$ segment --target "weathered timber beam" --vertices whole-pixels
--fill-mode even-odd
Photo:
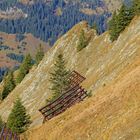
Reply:
[[[43,110],[40,112],[43,114],[48,111],[49,111],[54,108],[58,106],[59,104],[63,103],[63,101],[67,99],[67,98],[71,96],[71,94],[75,93],[77,90],[81,88],[82,87],[77,87],[71,91],[70,92],[69,94],[68,94],[64,97],[59,100],[58,101],[55,105],[51,106],[50,108],[45,110],[45,107],[43,112]]]
[[[83,95],[82,100],[83,100],[83,97],[84,99],[87,95],[86,94],[86,91],[82,91],[80,95],[79,93],[79,96],[73,100],[70,100],[72,101],[68,104],[65,104],[67,105],[63,108],[61,109],[63,110],[59,110],[55,112],[53,112],[55,113],[50,116],[46,116],[47,120],[49,120],[54,117],[65,111],[65,110],[69,108],[75,104],[77,103],[81,101],[81,97],[80,99],[81,95],[82,97]],[[84,95],[85,95],[84,97],[83,94]],[[78,100],[79,98],[80,100]],[[78,102],[77,102],[77,101],[78,101]]]
[[[62,104],[63,105],[57,108],[56,110],[54,110],[48,114],[46,115],[46,117],[50,115],[53,113],[61,109],[65,104],[67,104],[69,101],[71,101],[72,98],[76,98],[78,96],[78,93],[80,93],[84,91],[84,89],[80,88],[79,91],[76,92],[71,96],[69,98],[67,98],[67,100],[65,100],[65,102],[63,102],[63,104]],[[46,113],[47,113],[47,112]]]
[[[70,89],[63,94],[54,101],[53,102],[48,104],[42,108],[38,110],[40,111],[40,112],[44,109],[48,107],[53,105],[54,104],[59,100],[62,98],[63,98],[64,95],[68,93],[72,90],[79,87],[79,85],[76,85],[76,86]]]

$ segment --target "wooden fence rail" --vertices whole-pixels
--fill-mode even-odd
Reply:
[[[77,91],[79,89],[79,85],[76,86],[71,89],[67,91],[65,91],[67,92],[61,95],[61,96],[51,103],[50,103],[44,107],[39,110],[40,111],[43,113],[47,111],[49,111],[49,110],[54,108],[62,102],[62,101],[73,93]]]
[[[45,115],[45,117],[47,117],[51,114],[56,112],[57,111],[63,109],[61,108],[66,108],[67,107],[67,103],[68,104],[74,100],[74,99],[78,97],[80,99],[78,100],[83,100],[82,95],[83,97],[83,93],[84,94],[87,92],[83,90],[85,89],[79,88],[78,90],[74,92],[70,95],[65,98],[58,104],[52,108],[51,107],[51,111],[50,109],[43,112],[41,113]]]
[[[6,126],[5,124],[2,128],[2,129],[0,133],[0,140],[20,140],[20,138],[17,134],[12,132],[10,129],[6,128]]]
[[[47,120],[49,120],[61,113],[65,111],[68,108],[77,103],[81,101],[85,98],[87,97],[87,91],[84,91],[86,90],[79,85],[86,79],[78,73],[79,72],[73,71],[71,74],[69,81],[70,79],[70,85],[68,89],[59,97],[54,101],[48,104],[39,110],[42,114],[44,117],[43,123],[44,122]]]

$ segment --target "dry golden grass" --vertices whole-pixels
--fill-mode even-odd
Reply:
[[[137,140],[139,136],[139,120],[140,116],[139,111],[140,74],[139,76],[140,68],[140,34],[139,30],[140,26],[140,17],[136,17],[127,29],[122,33],[117,41],[113,43],[110,42],[108,33],[107,32],[98,37],[93,30],[89,28],[86,22],[82,22],[73,27],[70,31],[59,39],[46,55],[36,69],[34,68],[7,98],[0,105],[0,113],[5,120],[6,120],[12,108],[15,97],[19,96],[21,99],[31,117],[33,122],[29,131],[25,134],[29,140],[79,140],[116,140],[121,139],[123,140],[128,139]],[[38,110],[40,108],[45,104],[45,101],[51,94],[50,90],[49,73],[52,69],[53,64],[56,57],[60,52],[63,53],[64,57],[67,62],[67,67],[72,70],[76,70],[87,78],[83,84],[83,85],[87,90],[91,90],[93,94],[93,97],[69,109],[64,113],[53,119],[41,127],[42,117]],[[85,34],[90,40],[88,46],[80,52],[77,52],[77,46],[81,30],[84,30]]]
[[[47,122],[40,127],[33,130],[27,132],[28,140],[66,140],[119,140],[117,139],[124,140],[138,140],[140,137],[140,73],[140,66],[136,67],[130,72],[126,74],[117,81],[113,81],[111,85],[104,87],[97,91],[96,95],[73,107],[68,110],[64,113]]]

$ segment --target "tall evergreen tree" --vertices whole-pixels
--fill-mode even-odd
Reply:
[[[77,51],[80,51],[87,46],[87,39],[86,41],[84,30],[82,30],[80,35],[79,42],[77,47]]]
[[[20,99],[18,98],[14,104],[13,108],[8,118],[7,124],[8,128],[9,128],[14,132],[18,133],[22,133],[26,131],[31,123],[30,118],[30,116],[26,113],[26,109],[25,108],[22,104]]]
[[[2,92],[1,97],[2,100],[6,98],[11,91],[15,88],[15,83],[13,73],[12,71],[8,72],[8,75],[5,77],[4,82],[4,87]]]
[[[37,66],[43,58],[44,56],[44,51],[41,45],[41,43],[35,57],[36,61]]]
[[[112,41],[116,40],[118,36],[117,27],[117,17],[116,10],[113,14],[112,18],[109,23],[109,29],[110,37],[111,41]]]
[[[26,75],[26,73],[27,75],[32,66],[32,59],[30,54],[28,54],[23,61],[23,62],[20,67],[19,70],[19,72],[16,79],[16,82],[19,83],[23,80]]]
[[[122,6],[118,12],[118,14],[116,14],[116,11],[113,15],[112,18],[109,23],[109,29],[110,37],[111,41],[117,40],[117,39],[122,31],[124,31],[125,28],[129,25],[131,21],[134,16],[134,13],[131,6],[130,8],[124,5],[122,5]]]
[[[57,58],[54,65],[53,72],[50,73],[50,81],[52,84],[51,91],[52,89],[53,95],[53,99],[54,99],[61,95],[69,85],[69,78],[70,74],[69,70],[66,69],[66,63],[64,59],[62,54],[59,54]]]
[[[118,17],[118,31],[119,33],[123,31],[126,27],[127,26],[128,26],[131,21],[133,17],[132,13],[131,12],[130,8],[126,7],[128,6],[123,5],[122,6],[119,12]]]

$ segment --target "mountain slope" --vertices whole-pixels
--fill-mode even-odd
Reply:
[[[39,137],[44,140],[50,138],[50,140],[62,139],[62,140],[67,138],[72,139],[103,139],[107,140],[128,138],[139,137],[139,98],[140,100],[139,93],[140,89],[139,85],[140,79],[139,75],[140,57],[140,31],[139,33],[140,25],[140,17],[136,17],[129,26],[120,36],[116,42],[111,43],[107,32],[99,36],[96,35],[94,30],[91,29],[86,22],[82,22],[73,27],[70,31],[59,39],[51,49],[47,52],[45,57],[36,69],[32,69],[30,73],[25,78],[20,85],[18,85],[14,91],[0,104],[0,113],[4,119],[7,119],[13,104],[15,97],[19,96],[22,99],[23,103],[32,117],[33,123],[31,127],[41,125],[43,118],[37,110],[45,104],[45,100],[50,96],[50,91],[49,72],[51,71],[53,63],[56,57],[60,52],[64,54],[64,57],[68,63],[67,66],[72,70],[76,70],[87,78],[83,84],[83,85],[88,91],[91,90],[94,96],[90,99],[68,110],[61,115],[46,123],[43,127],[36,130],[27,132],[27,136],[31,139],[35,140]],[[84,30],[86,37],[91,37],[88,46],[79,53],[76,50],[81,30]],[[120,133],[125,130],[124,134]],[[50,132],[53,128],[54,132]],[[128,127],[125,127],[126,123]]]
[[[121,78],[116,83],[116,81],[110,86],[105,87],[101,89],[97,92],[95,96],[73,107],[61,115],[47,122],[42,126],[27,132],[25,137],[28,137],[28,140],[37,140],[41,139],[45,140],[49,139],[50,140],[78,140],[76,139],[83,140],[135,140],[139,140],[140,136],[140,101],[140,93],[139,95],[140,89],[140,66],[139,66]]]
[[[43,125],[35,129],[29,131],[22,137],[26,138],[26,137],[30,140],[36,140],[40,139],[47,140],[47,139],[54,140],[66,140],[64,139],[71,140],[104,140],[125,140],[123,139],[132,140],[138,140],[140,137],[140,101],[140,73],[140,48],[138,44],[140,40],[138,39],[140,35],[138,31],[139,28],[140,18],[134,19],[130,26],[123,34],[116,43],[114,43],[112,48],[115,54],[113,58],[107,60],[112,61],[104,65],[108,71],[108,77],[110,81],[108,84],[104,85],[100,84],[99,89],[93,91],[95,95],[91,98],[69,109],[64,113],[53,119],[47,122]],[[96,72],[95,71],[90,74],[91,78],[90,80],[89,76],[84,84],[85,88],[93,84],[94,80],[92,77],[95,77]],[[110,71],[112,64],[108,64],[113,62],[115,58],[118,59],[115,63],[118,66],[113,68],[113,71]],[[98,71],[90,62],[89,68],[94,67]],[[125,46],[125,40],[130,39]],[[83,50],[85,54],[89,57],[91,56]],[[117,72],[120,67],[122,67],[121,71]],[[105,78],[103,77],[99,79],[102,81]],[[112,77],[116,74],[116,79]],[[105,64],[106,63],[106,59],[103,59]],[[105,68],[102,72],[106,73]],[[131,36],[132,31],[135,33]],[[122,49],[118,51],[115,49]],[[109,53],[112,53],[111,49]],[[80,65],[83,66],[85,63]],[[81,66],[78,70],[80,71]],[[100,69],[102,68],[100,64]],[[104,38],[105,40],[108,38]],[[123,55],[123,51],[125,52]],[[123,62],[122,60],[126,60]]]

